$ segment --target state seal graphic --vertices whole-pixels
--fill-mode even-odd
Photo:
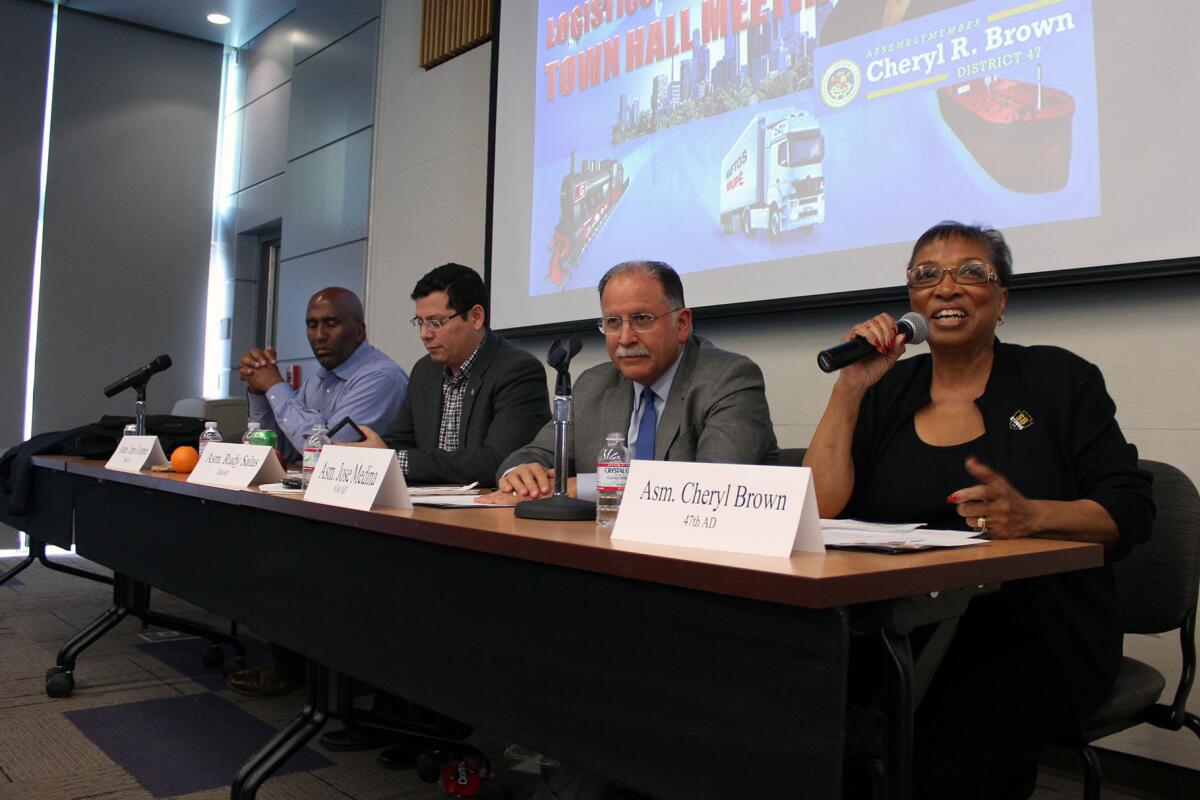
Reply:
[[[840,108],[851,102],[857,94],[861,83],[861,73],[857,63],[847,59],[843,59],[834,62],[826,69],[821,79],[820,88],[822,98],[826,105],[832,108]]]

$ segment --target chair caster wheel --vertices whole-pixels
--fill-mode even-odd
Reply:
[[[441,767],[441,760],[437,754],[426,753],[422,753],[417,756],[416,763],[417,774],[421,780],[427,783],[435,783],[440,779]]]
[[[64,670],[47,677],[45,685],[45,691],[48,696],[54,698],[65,698],[72,694],[74,687],[74,681],[72,673]]]
[[[219,644],[212,644],[204,650],[201,656],[201,662],[206,667],[212,668],[222,664],[226,658],[223,650]]]
[[[47,669],[44,677],[47,682],[57,675],[64,673],[66,670],[60,666],[56,665]]]

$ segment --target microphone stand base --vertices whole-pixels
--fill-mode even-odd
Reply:
[[[515,505],[515,515],[520,518],[533,519],[569,521],[574,520],[594,520],[596,516],[596,504],[591,502],[563,495],[551,495],[553,496],[523,502]]]

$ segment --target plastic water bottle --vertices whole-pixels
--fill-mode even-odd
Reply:
[[[597,523],[603,526],[611,526],[616,519],[628,476],[630,460],[630,455],[625,443],[625,436],[621,433],[608,433],[604,446],[597,455]]]
[[[205,428],[199,436],[198,449],[200,455],[203,456],[204,451],[208,443],[213,442],[223,442],[222,437],[218,429],[216,421],[205,421]]]
[[[260,429],[261,425],[259,422],[249,421],[247,424],[247,428],[243,435],[241,442],[243,444],[251,444],[251,437],[254,432]]]
[[[327,433],[327,429],[324,425],[318,424],[313,427],[312,431],[306,440],[303,456],[302,476],[303,486],[307,489],[324,446],[330,443],[330,439]]]

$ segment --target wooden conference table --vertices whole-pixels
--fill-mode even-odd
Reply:
[[[970,596],[1010,580],[1098,566],[1103,558],[1100,546],[1040,539],[993,542],[983,546],[897,556],[833,551],[773,558],[614,542],[596,525],[517,519],[510,509],[467,509],[357,512],[282,496],[188,484],[180,475],[107,471],[101,462],[38,456],[35,470],[55,480],[39,481],[35,503],[60,525],[64,505],[73,508],[76,552],[119,573],[232,619],[332,669],[658,797],[838,797],[847,732],[847,660],[851,634],[882,636],[892,661],[888,700],[888,795],[911,797],[911,710]],[[268,757],[303,743],[320,725],[309,706],[323,701],[311,691],[305,712],[238,775],[257,773],[245,797],[275,768]],[[916,626],[937,625],[930,645],[914,660],[907,636]]]

